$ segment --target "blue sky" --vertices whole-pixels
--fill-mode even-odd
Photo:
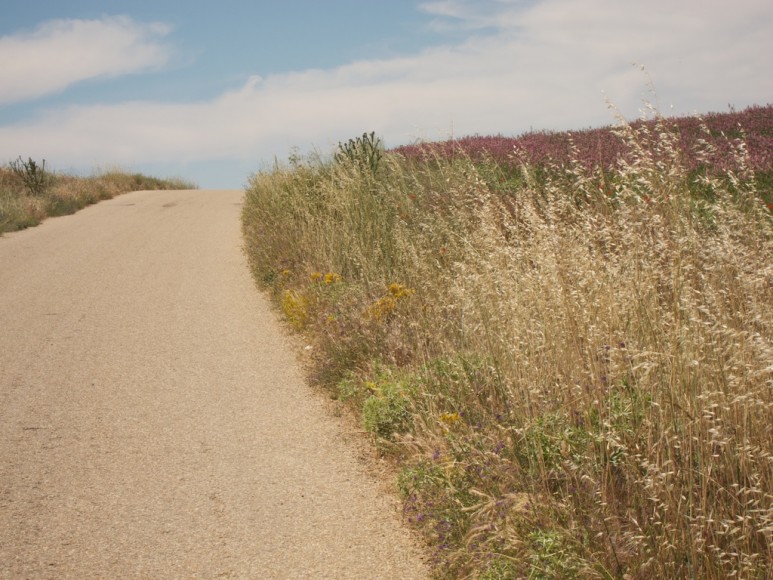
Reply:
[[[187,177],[203,187],[242,187],[251,173],[270,166],[274,158],[286,159],[291,150],[330,152],[338,142],[374,129],[390,146],[471,134],[517,134],[530,130],[583,128],[615,122],[606,102],[610,101],[628,118],[638,117],[644,99],[654,100],[664,114],[704,113],[773,102],[773,3],[768,0],[511,0],[337,0],[211,1],[42,0],[34,4],[13,0],[4,4],[0,25],[0,163],[21,156],[42,159],[57,170],[85,173],[116,167],[158,175]]]

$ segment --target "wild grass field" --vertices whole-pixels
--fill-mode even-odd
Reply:
[[[770,578],[773,564],[773,105],[696,119],[669,119],[654,113],[645,120],[582,132],[529,134],[515,139],[479,137],[385,151],[372,133],[342,144],[334,157],[296,158],[250,177],[242,228],[254,276],[271,294],[290,325],[313,345],[312,378],[355,411],[381,451],[397,461],[405,516],[428,539],[438,578]]]
[[[163,179],[117,170],[100,172],[88,177],[79,177],[59,172],[47,171],[44,161],[38,162],[30,158],[26,161],[20,158],[0,167],[0,234],[37,225],[48,217],[71,214],[89,205],[130,191],[168,189],[190,189],[196,186],[181,179]]]

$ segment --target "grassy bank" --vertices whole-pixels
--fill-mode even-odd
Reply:
[[[763,177],[772,167],[756,166],[741,135],[713,134],[707,126],[686,154],[678,123],[657,118],[649,123],[621,124],[613,132],[623,152],[608,165],[589,164],[574,140],[564,156],[531,161],[519,151],[502,159],[482,151],[422,147],[420,154],[381,151],[369,135],[349,143],[331,160],[299,159],[251,177],[243,215],[244,235],[254,275],[273,296],[289,323],[315,345],[313,379],[353,407],[381,450],[398,460],[405,515],[431,542],[438,577],[531,578],[767,577],[773,565],[773,290],[771,193]]]
[[[169,189],[189,189],[196,186],[179,179],[160,179],[139,174],[114,171],[99,173],[89,177],[77,177],[66,174],[46,171],[43,163],[38,164],[31,160],[26,162],[19,160],[0,168],[0,234],[37,225],[47,217],[71,214],[91,204],[131,191]]]

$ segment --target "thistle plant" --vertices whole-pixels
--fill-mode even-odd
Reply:
[[[339,143],[338,150],[335,155],[335,161],[340,164],[347,163],[351,164],[362,171],[368,171],[374,175],[378,171],[380,162],[384,154],[384,150],[382,142],[380,138],[376,137],[375,132],[365,133],[360,137],[350,139],[345,143]]]
[[[45,169],[45,159],[39,164],[30,157],[25,162],[20,155],[19,158],[9,164],[10,168],[24,184],[29,194],[36,197],[44,194],[51,180],[49,175]]]

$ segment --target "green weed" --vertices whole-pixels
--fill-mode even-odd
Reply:
[[[337,163],[342,164],[347,163],[352,165],[361,171],[368,171],[375,175],[379,168],[380,162],[384,154],[384,149],[380,138],[376,137],[375,132],[365,133],[360,137],[354,139],[350,139],[345,143],[339,143],[338,150],[335,155],[335,159]]]

